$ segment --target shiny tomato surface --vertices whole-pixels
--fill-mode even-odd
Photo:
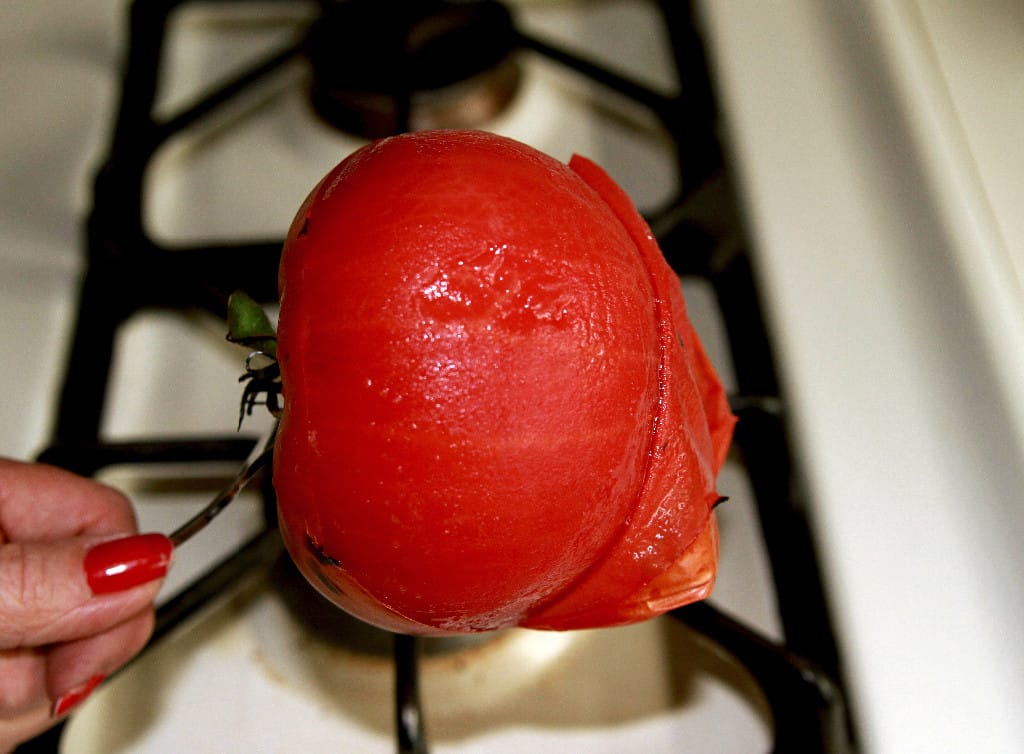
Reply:
[[[708,594],[713,584],[717,555],[715,478],[729,446],[733,423],[720,385],[687,318],[679,284],[631,201],[597,165],[576,156],[568,166],[511,139],[473,131],[438,131],[399,136],[370,144],[343,160],[309,195],[289,231],[281,263],[278,350],[284,389],[284,410],[275,455],[274,478],[285,545],[307,579],[335,604],[374,625],[415,635],[481,631],[513,626],[566,629],[633,623]]]

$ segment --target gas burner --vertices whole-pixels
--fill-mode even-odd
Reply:
[[[509,13],[501,3],[485,0],[466,2],[377,2],[373,0],[324,0],[321,15],[311,28],[305,50],[312,67],[311,98],[315,111],[332,126],[370,139],[409,130],[479,127],[494,118],[511,101],[518,87],[520,72],[512,54],[518,41]]]
[[[448,103],[511,100],[515,91],[517,54],[528,72],[519,102],[537,102],[526,121],[557,141],[569,125],[572,147],[636,168],[641,145],[627,138],[617,104],[627,102],[653,119],[671,146],[662,158],[642,165],[669,164],[672,190],[648,218],[676,272],[702,297],[735,374],[737,496],[723,514],[723,535],[750,546],[723,548],[737,567],[723,568],[716,599],[727,607],[697,604],[636,627],[567,634],[510,632],[478,637],[470,645],[356,632],[343,614],[298,601],[309,591],[303,582],[274,586],[282,552],[272,485],[265,477],[236,540],[218,549],[208,567],[159,605],[154,635],[144,655],[92,698],[93,716],[79,714],[63,747],[64,722],[31,743],[26,751],[112,751],[144,732],[149,751],[196,749],[185,737],[223,732],[236,748],[291,750],[314,710],[320,710],[317,747],[365,751],[392,736],[399,752],[426,752],[425,729],[441,744],[479,738],[489,750],[538,750],[519,737],[522,721],[533,724],[527,734],[556,742],[585,722],[579,749],[613,751],[648,749],[652,723],[671,747],[695,730],[713,741],[723,734],[749,743],[773,735],[778,751],[852,752],[840,664],[787,438],[785,404],[779,390],[733,192],[726,179],[699,29],[688,3],[592,3],[560,44],[517,26],[498,2],[325,0],[301,42],[289,39],[194,89],[198,94],[175,107],[155,108],[168,75],[164,52],[185,27],[211,36],[222,27],[187,26],[177,14],[195,0],[132,4],[126,67],[110,153],[98,172],[86,236],[87,266],[51,444],[41,458],[81,473],[96,475],[123,467],[191,472],[200,464],[242,461],[253,441],[219,434],[220,422],[196,421],[172,436],[152,408],[167,395],[190,397],[197,406],[232,405],[225,426],[234,425],[235,400],[221,401],[213,389],[218,379],[164,382],[143,370],[138,423],[113,433],[119,383],[150,352],[129,342],[140,319],[159,316],[174,336],[164,354],[197,348],[195,312],[222,317],[230,291],[243,288],[264,305],[274,301],[281,239],[221,238],[216,232],[169,246],[147,235],[143,214],[153,188],[145,179],[158,152],[171,140],[188,138],[249,96],[273,105],[277,86],[301,54],[312,64],[312,97],[319,114],[339,127],[374,135],[430,126],[474,125]],[[201,197],[238,196],[242,229],[261,214],[259,192],[236,189],[280,183],[303,167],[279,135],[293,131],[285,130],[226,120],[242,153],[235,173],[217,166],[203,175]],[[664,31],[667,63],[680,86],[662,91],[622,73],[603,51],[630,25],[644,45]],[[601,13],[603,34],[589,51],[574,48],[574,34]],[[235,48],[228,43],[183,56],[199,69]],[[585,128],[576,101],[565,92],[586,91],[597,103]],[[205,346],[192,368],[215,372]],[[498,94],[480,95],[479,82],[499,82]],[[156,501],[142,511],[154,522],[165,506]],[[703,694],[703,682],[740,695]],[[245,699],[228,718],[223,699]],[[723,654],[731,658],[732,672],[712,663]],[[469,108],[477,125],[492,110]],[[303,93],[276,104],[305,106]],[[730,578],[733,598],[745,610],[729,614]],[[273,180],[252,180],[257,163]],[[234,361],[223,383],[235,387]],[[763,605],[774,619],[762,626]],[[503,735],[506,749],[489,746]]]

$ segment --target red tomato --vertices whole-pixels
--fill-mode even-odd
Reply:
[[[376,142],[352,154],[326,176],[305,201],[288,234],[281,265],[278,347],[285,406],[276,449],[274,478],[285,545],[307,579],[338,606],[384,629],[417,634],[482,631],[512,626],[566,629],[634,623],[709,594],[717,561],[715,478],[729,445],[733,422],[720,385],[688,321],[678,281],[626,194],[595,164],[576,156],[567,166],[519,142],[480,132],[441,131],[405,135]]]

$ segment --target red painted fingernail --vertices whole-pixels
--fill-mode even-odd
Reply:
[[[125,590],[162,577],[166,574],[170,563],[173,546],[169,539],[162,534],[154,533],[133,536],[103,542],[92,547],[85,556],[84,566],[90,588],[94,594],[106,594]]]
[[[97,674],[88,679],[86,682],[62,695],[55,700],[51,710],[52,717],[60,717],[67,713],[86,699],[105,678],[103,674]]]

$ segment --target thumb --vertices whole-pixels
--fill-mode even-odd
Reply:
[[[142,534],[116,539],[98,540],[92,536],[53,541],[10,542],[0,546],[0,650],[21,647],[32,647],[84,637],[100,632],[135,614],[154,599],[170,563],[173,548],[169,539],[160,534]]]

